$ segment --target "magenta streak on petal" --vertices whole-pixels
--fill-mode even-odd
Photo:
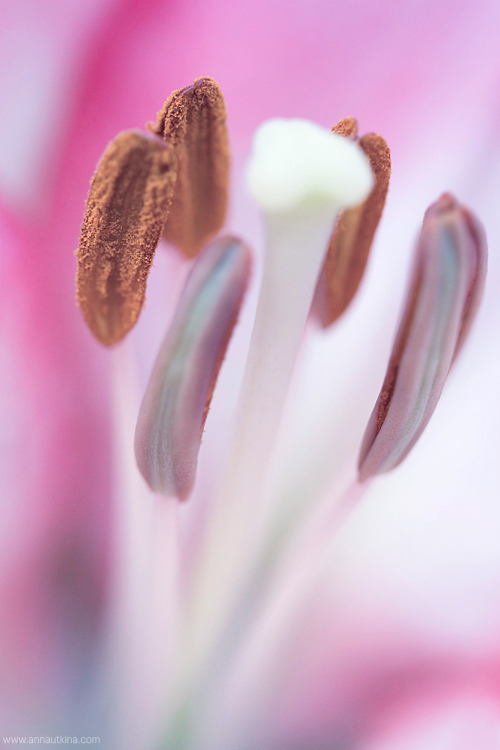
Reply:
[[[424,430],[438,402],[451,365],[465,339],[479,305],[485,281],[487,252],[484,233],[478,221],[449,194],[444,194],[426,213],[416,251],[415,264],[405,310],[395,342],[381,393],[373,411],[364,436],[359,463],[360,480],[393,469],[405,458]]]
[[[183,500],[187,498],[194,484],[199,449],[208,408],[219,369],[237,319],[250,274],[250,252],[241,241],[231,237],[216,240],[209,244],[196,263],[189,276],[171,327],[165,338],[156,361],[139,414],[135,439],[136,462],[152,490]]]
[[[0,665],[10,697],[43,691],[47,696],[53,690],[64,689],[67,697],[91,666],[91,652],[95,649],[103,610],[109,549],[111,482],[111,451],[105,370],[102,356],[95,356],[87,333],[81,330],[74,300],[72,247],[63,222],[59,232],[42,229],[35,233],[12,223],[10,228],[15,245],[10,262],[5,264],[2,316],[9,333],[2,345],[10,355],[12,371],[10,398],[15,429],[9,434],[12,474],[7,491],[11,508],[8,556],[2,565],[0,635]]]
[[[75,300],[74,281],[76,260],[74,256],[88,187],[98,157],[109,139],[128,123],[141,126],[155,114],[171,87],[151,83],[148,68],[161,42],[166,47],[165,31],[172,4],[156,0],[129,0],[115,3],[108,25],[95,29],[94,37],[85,41],[81,74],[73,83],[68,132],[53,155],[53,169],[43,185],[48,211],[34,221],[29,206],[15,217],[5,215],[13,251],[2,241],[0,276],[2,280],[0,311],[10,338],[3,342],[8,351],[13,391],[2,395],[9,400],[14,426],[8,437],[7,455],[15,457],[9,468],[8,502],[12,510],[5,533],[9,543],[1,552],[0,670],[3,676],[0,690],[7,706],[32,694],[33,701],[57,691],[70,701],[92,668],[92,658],[98,656],[105,614],[109,557],[113,544],[111,527],[113,466],[109,361],[84,328]],[[175,65],[175,75],[184,80],[182,65]],[[158,42],[152,53],[151,36]]]

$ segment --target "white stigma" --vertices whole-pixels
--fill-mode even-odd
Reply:
[[[263,123],[255,133],[252,154],[247,167],[247,186],[252,197],[266,213],[280,213],[302,208],[321,209],[333,205],[336,211],[339,206],[346,208],[356,205],[366,198],[373,186],[373,176],[368,160],[360,148],[353,142],[304,119],[287,119],[276,118]]]

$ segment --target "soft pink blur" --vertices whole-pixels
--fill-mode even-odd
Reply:
[[[105,146],[121,129],[140,127],[153,118],[170,92],[205,74],[217,78],[225,95],[237,175],[249,149],[251,134],[260,121],[276,115],[306,117],[327,126],[352,113],[360,120],[361,132],[380,131],[391,145],[395,173],[387,213],[399,222],[397,238],[412,239],[425,208],[443,189],[463,188],[459,198],[470,203],[485,222],[492,252],[491,283],[500,282],[496,242],[500,237],[490,188],[498,185],[498,140],[500,64],[498,45],[500,6],[496,1],[431,2],[427,0],[335,3],[330,0],[254,0],[107,0],[79,3],[74,0],[13,0],[5,11],[3,48],[5,79],[2,245],[0,260],[0,302],[2,334],[0,411],[2,519],[0,651],[1,693],[7,712],[17,710],[22,701],[40,715],[79,694],[99,657],[112,547],[113,454],[111,419],[110,354],[92,339],[74,302],[74,255],[90,177]],[[451,716],[465,703],[473,725],[495,727],[476,744],[452,733],[435,748],[494,748],[500,722],[498,671],[500,638],[492,639],[489,624],[500,625],[500,584],[483,581],[482,620],[471,636],[447,645],[447,627],[439,632],[440,607],[423,596],[415,603],[389,569],[394,560],[408,559],[405,548],[386,557],[383,531],[362,559],[347,542],[338,554],[336,580],[319,599],[289,667],[289,686],[276,697],[273,748],[322,748],[330,732],[343,730],[345,743],[367,737],[367,750],[427,748],[424,725],[440,711]],[[425,540],[428,525],[438,523],[430,535],[439,570],[441,533],[447,545],[445,506],[434,507],[425,494],[422,518],[410,498],[418,482],[399,474],[384,511],[394,524],[401,524],[406,500]],[[361,546],[376,526],[375,493],[353,539]],[[232,220],[235,229],[244,233],[252,213],[236,190]],[[478,513],[495,511],[495,478],[479,486]],[[436,491],[451,515],[459,487],[437,476]],[[488,345],[488,332],[499,319],[498,307],[487,301],[479,340]],[[476,564],[479,578],[500,575],[500,565],[492,550],[492,566]],[[392,331],[388,331],[375,366],[382,373]],[[486,447],[496,420],[474,432]],[[403,728],[415,726],[425,739],[405,740]],[[386,575],[390,592],[385,603],[368,594],[384,590]],[[422,625],[416,626],[404,608],[416,607]],[[387,268],[402,269],[397,246]],[[450,414],[462,405],[458,388],[456,402],[446,408]],[[463,597],[471,608],[473,580]],[[467,505],[459,537],[471,516]],[[474,468],[466,496],[474,492]],[[400,229],[407,218],[412,223],[406,233]],[[385,279],[382,266],[373,278]],[[363,580],[363,564],[372,572]]]

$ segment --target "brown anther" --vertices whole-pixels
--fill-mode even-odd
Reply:
[[[350,116],[340,120],[332,129],[332,132],[350,139],[353,140],[357,140],[358,131],[358,127],[357,120]]]
[[[368,134],[359,139],[358,143],[368,158],[375,178],[374,188],[366,200],[358,206],[340,213],[331,238],[324,265],[318,281],[313,308],[323,327],[331,325],[346,309],[352,300],[360,284],[377,227],[382,214],[388,189],[391,170],[390,150],[383,138],[375,134]],[[344,118],[332,130],[354,140],[356,131],[356,121],[352,118]]]
[[[226,116],[224,100],[218,84],[212,78],[199,78],[192,85],[172,93],[159,113],[154,132],[162,136],[166,142],[174,148],[177,158],[177,179],[170,212],[164,231],[164,238],[178,246],[189,257],[194,257],[206,241],[220,230],[224,223],[227,206],[229,171],[229,159],[227,133],[225,124]]]
[[[78,249],[77,298],[86,322],[98,340],[107,346],[116,343],[132,328],[139,316],[145,297],[146,282],[160,236],[166,221],[175,179],[175,154],[159,138],[136,131],[127,131],[122,133],[109,145],[98,166],[92,181],[85,212]]]

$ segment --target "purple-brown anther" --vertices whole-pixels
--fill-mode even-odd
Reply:
[[[388,189],[391,170],[390,150],[383,138],[375,134],[369,134],[357,139],[357,124],[355,118],[349,117],[343,119],[333,128],[333,132],[358,142],[368,158],[375,178],[373,190],[363,203],[340,214],[331,238],[324,264],[318,282],[313,305],[313,310],[324,328],[331,325],[346,309],[352,300],[362,279],[375,233],[382,214]]]
[[[214,240],[199,256],[189,276],[173,321],[160,350],[140,409],[135,437],[135,453],[139,469],[153,491],[184,500],[188,497],[194,484],[199,450],[205,422],[219,371],[239,312],[249,279],[251,260],[249,251],[239,239],[227,237]]]
[[[416,250],[413,272],[405,309],[393,348],[382,389],[365,432],[359,462],[359,480],[392,470],[405,458],[424,430],[439,400],[448,372],[470,329],[482,296],[487,268],[487,248],[483,228],[475,217],[449,194],[444,194],[427,210]]]
[[[77,288],[78,303],[89,327],[99,341],[107,345],[117,343],[136,323],[144,301],[147,278],[168,212],[175,178],[175,155],[157,136],[143,134],[138,131],[127,131],[120,134],[110,144],[102,157],[92,181],[85,212],[78,249]]]
[[[172,93],[159,113],[154,132],[162,136],[166,142],[174,148],[177,158],[177,179],[170,212],[164,231],[165,238],[180,248],[189,257],[194,257],[206,241],[219,231],[224,223],[228,197],[229,159],[225,104],[219,85],[212,78],[199,78],[192,85]]]

